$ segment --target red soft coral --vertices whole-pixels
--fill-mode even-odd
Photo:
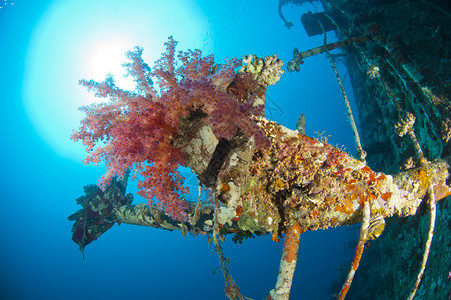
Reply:
[[[74,132],[71,138],[76,141],[82,140],[88,153],[85,163],[92,162],[96,164],[102,161],[106,162],[107,170],[98,183],[104,190],[114,176],[123,176],[127,169],[132,169],[143,176],[143,180],[139,182],[139,194],[146,198],[149,204],[156,202],[158,206],[174,218],[180,220],[186,220],[187,216],[185,210],[188,206],[183,196],[189,192],[183,185],[183,179],[177,167],[184,164],[183,154],[179,148],[174,147],[172,141],[179,131],[179,122],[181,117],[188,115],[191,111],[201,109],[207,116],[204,123],[210,124],[217,138],[232,139],[239,127],[248,137],[254,136],[256,145],[260,147],[267,145],[269,141],[252,119],[251,115],[261,115],[264,105],[254,106],[252,96],[244,103],[237,101],[235,94],[226,90],[236,76],[235,70],[241,62],[233,58],[223,65],[214,65],[213,56],[203,57],[200,50],[181,52],[175,57],[175,42],[171,36],[166,44],[166,51],[158,61],[153,72],[141,58],[142,48],[126,53],[131,62],[124,65],[136,83],[136,92],[123,91],[114,84],[111,76],[101,83],[83,80],[79,82],[100,97],[110,98],[108,102],[86,106],[81,108],[86,114],[78,131]],[[154,81],[159,87],[154,89]]]

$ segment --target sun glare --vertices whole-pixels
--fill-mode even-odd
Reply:
[[[80,79],[103,81],[108,73],[112,74],[118,86],[126,90],[134,90],[133,78],[125,78],[122,64],[126,62],[125,52],[131,50],[136,46],[144,47],[143,59],[151,66],[164,50],[164,44],[171,34],[178,41],[180,49],[188,49],[201,48],[207,52],[212,50],[204,48],[206,34],[209,30],[208,22],[194,0],[176,0],[156,1],[134,0],[125,1],[111,0],[68,0],[53,2],[42,16],[34,31],[28,50],[22,89],[25,109],[36,130],[42,138],[55,152],[63,157],[80,161],[85,155],[81,143],[74,144],[69,138],[72,130],[77,128],[83,115],[78,111],[78,107],[103,100],[96,98],[83,87],[77,84]]]
[[[132,77],[125,77],[126,73],[122,65],[126,61],[125,52],[131,50],[130,47],[127,43],[115,42],[114,41],[110,43],[104,43],[95,45],[86,61],[86,70],[89,75],[89,78],[98,81],[103,81],[108,74],[113,75],[116,83],[120,88],[127,90],[134,90],[134,83]]]

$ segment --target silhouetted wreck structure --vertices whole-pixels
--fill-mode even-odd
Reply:
[[[291,71],[299,71],[304,58],[319,53],[340,48],[339,55],[346,66],[351,80],[360,118],[359,130],[368,165],[379,171],[394,173],[413,167],[417,162],[413,144],[409,139],[401,138],[393,130],[400,115],[408,111],[416,116],[414,128],[425,157],[429,160],[451,156],[451,109],[449,99],[451,87],[451,10],[449,1],[428,1],[424,0],[406,1],[323,0],[319,2],[307,1],[284,1],[293,4],[302,4],[309,2],[318,8],[320,2],[325,12],[307,13],[300,18],[308,36],[321,35],[333,30],[340,41],[303,52],[295,48],[293,54],[293,60],[287,64]],[[402,299],[408,295],[420,261],[428,224],[424,212],[408,218],[389,220],[386,232],[365,251],[361,267],[349,292],[349,299]],[[448,198],[438,204],[436,233],[424,278],[419,288],[416,299],[447,299],[450,292],[451,242],[451,216]]]

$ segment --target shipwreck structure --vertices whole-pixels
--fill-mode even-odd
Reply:
[[[208,235],[214,242],[226,283],[225,294],[231,299],[245,299],[227,269],[220,245],[223,236],[230,234],[238,241],[254,235],[270,234],[275,242],[284,236],[284,246],[275,288],[269,291],[268,299],[288,299],[296,265],[300,234],[306,231],[362,223],[354,258],[336,291],[340,299],[351,293],[351,299],[386,299],[419,295],[445,297],[448,292],[450,217],[449,199],[441,201],[451,194],[449,178],[451,167],[449,95],[450,89],[450,16],[448,7],[430,1],[320,1],[325,10],[300,16],[308,35],[324,35],[324,43],[313,49],[293,49],[293,58],[286,65],[288,72],[301,71],[309,56],[324,53],[329,60],[339,83],[356,140],[357,158],[321,140],[306,136],[302,118],[295,131],[264,118],[266,87],[277,83],[284,71],[282,61],[275,55],[262,58],[251,55],[217,64],[211,55],[204,57],[199,49],[176,53],[176,41],[170,36],[165,52],[152,71],[142,58],[142,47],[126,54],[130,62],[124,65],[137,84],[137,91],[125,91],[117,87],[111,77],[102,82],[82,80],[83,85],[100,97],[109,98],[108,102],[83,107],[86,116],[72,138],[83,142],[88,153],[87,162],[106,162],[107,171],[100,181],[100,188],[89,184],[77,201],[83,208],[69,217],[74,223],[72,240],[83,249],[116,223],[126,223],[168,230],[180,230],[183,234]],[[187,190],[177,169],[180,165],[191,169],[197,176],[200,185],[211,193],[208,201],[186,201]],[[361,121],[359,126],[355,123],[348,97],[336,68],[337,56],[345,62],[352,81]],[[125,193],[130,170],[141,177],[138,187],[149,205],[132,205],[133,197]],[[429,254],[440,258],[441,264],[430,264],[424,273]],[[339,42],[328,43],[326,34],[334,30]],[[302,4],[309,1],[280,1],[279,10],[286,3]],[[358,270],[362,254],[370,243],[369,250]],[[294,25],[282,18],[288,28]]]
[[[380,0],[350,1],[342,0],[286,1],[296,4],[312,5],[313,11],[300,16],[300,20],[309,36],[323,35],[330,31],[335,33],[339,42],[320,46],[316,49],[294,49],[293,60],[288,64],[292,71],[302,71],[302,63],[308,63],[308,56],[339,49],[332,54],[345,64],[351,80],[360,119],[359,131],[368,166],[391,175],[419,165],[414,143],[394,133],[400,115],[410,112],[416,117],[414,129],[424,156],[431,160],[451,156],[451,105],[449,101],[451,85],[451,9],[449,1],[436,1],[416,0],[412,1]],[[349,294],[351,299],[392,299],[408,295],[413,280],[412,275],[421,263],[421,251],[424,247],[428,223],[424,207],[416,216],[390,219],[385,233],[367,249]],[[445,299],[450,292],[449,272],[451,268],[451,211],[448,200],[439,204],[435,238],[432,244],[431,254],[423,281],[417,294],[426,298]],[[325,10],[320,12],[315,9],[321,6]],[[283,19],[287,27],[290,22]]]

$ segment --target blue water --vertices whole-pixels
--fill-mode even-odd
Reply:
[[[82,185],[97,182],[105,167],[84,166],[79,146],[69,140],[70,132],[59,136],[59,130],[69,125],[64,116],[74,95],[79,96],[79,87],[76,80],[68,84],[64,76],[72,71],[70,66],[83,65],[83,58],[75,58],[60,50],[57,58],[52,51],[68,46],[71,50],[73,40],[82,45],[87,32],[82,28],[89,16],[96,15],[99,21],[89,25],[100,42],[107,37],[114,38],[117,26],[130,27],[129,35],[135,30],[151,33],[143,18],[133,15],[134,10],[160,22],[152,29],[158,40],[150,43],[148,34],[136,37],[145,50],[155,46],[161,48],[168,35],[160,37],[164,28],[176,31],[190,25],[174,14],[171,18],[157,18],[144,2],[156,1],[132,1],[130,11],[124,10],[120,1],[95,1],[98,5],[92,8],[87,1],[18,0],[12,4],[10,0],[0,11],[0,97],[2,105],[0,112],[1,143],[0,154],[2,196],[0,214],[0,299],[225,299],[223,277],[220,271],[213,273],[219,266],[219,258],[203,236],[182,238],[181,232],[169,232],[129,225],[115,226],[86,248],[84,261],[76,244],[71,241],[71,223],[66,218],[78,209],[74,200],[82,194]],[[276,54],[286,62],[291,59],[293,47],[305,50],[321,45],[322,37],[308,38],[299,20],[300,14],[316,9],[310,4],[282,9],[286,18],[295,25],[288,31],[277,13],[277,1],[206,1],[184,0],[202,14],[200,33],[193,36],[195,45],[215,54],[216,60],[247,54],[262,56]],[[307,58],[300,73],[285,73],[278,84],[269,88],[267,117],[293,129],[300,114],[305,113],[308,134],[312,136],[317,132],[329,137],[330,144],[344,146],[351,154],[355,151],[351,129],[347,122],[343,100],[333,73],[325,55]],[[299,258],[291,295],[293,299],[330,299],[329,287],[337,275],[337,268],[342,261],[350,259],[349,250],[344,254],[344,243],[355,238],[357,231],[343,228],[304,233],[301,237]],[[235,245],[229,236],[223,246],[225,255],[232,261],[229,268],[243,294],[254,299],[264,299],[275,284],[283,241],[276,243],[269,237],[260,237]],[[77,10],[59,17],[56,5],[64,6],[67,1]],[[352,100],[352,94],[345,66],[337,64]],[[190,42],[189,37],[173,35],[181,46]],[[64,149],[76,149],[76,155],[66,153]],[[333,33],[329,33],[328,41],[334,41]],[[115,12],[121,18],[113,18],[111,12]],[[46,22],[51,22],[51,27],[45,27]]]

